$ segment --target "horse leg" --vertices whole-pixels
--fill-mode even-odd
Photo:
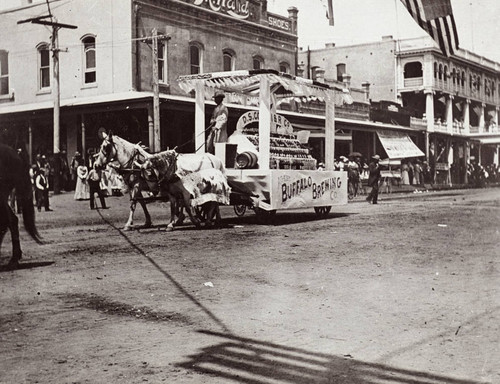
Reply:
[[[216,218],[215,220],[215,224],[217,228],[221,228],[222,226],[220,211],[220,208],[219,203],[215,202],[215,214]]]
[[[145,222],[144,227],[146,228],[150,228],[152,225],[151,217],[147,208],[147,207],[146,203],[142,200],[139,200],[139,202],[144,212],[145,218]]]
[[[11,207],[5,203],[3,211],[5,211],[7,215],[5,216],[6,218],[7,228],[3,224],[0,230],[0,243],[3,238],[8,228],[10,229],[12,246],[12,256],[8,264],[9,268],[17,268],[19,264],[19,260],[22,258],[22,253],[20,245],[19,228],[19,221],[17,217]]]
[[[132,230],[133,228],[133,218],[136,206],[136,200],[132,199],[130,205],[130,209],[128,221],[126,223],[123,229],[127,231]]]
[[[176,224],[177,203],[177,201],[176,197],[173,194],[169,193],[168,195],[170,204],[170,221],[168,225],[167,226],[166,231],[173,231],[174,227]]]

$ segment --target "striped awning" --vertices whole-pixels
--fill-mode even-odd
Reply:
[[[348,89],[335,85],[329,85],[308,79],[298,77],[268,69],[261,70],[247,70],[220,72],[180,76],[178,82],[181,89],[188,93],[196,89],[197,84],[203,84],[208,96],[212,96],[216,89],[221,89],[227,92],[239,93],[252,96],[258,96],[260,79],[265,78],[270,82],[271,90],[278,98],[303,97],[309,99],[314,97],[322,99],[334,100],[335,104],[351,104],[353,100]]]

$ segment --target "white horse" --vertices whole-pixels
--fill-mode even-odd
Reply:
[[[108,164],[115,168],[122,176],[127,187],[130,197],[130,211],[128,219],[124,227],[125,230],[131,230],[134,224],[133,220],[137,202],[141,205],[145,215],[145,222],[144,227],[149,228],[152,224],[150,215],[146,205],[150,200],[144,199],[142,192],[150,190],[149,186],[141,176],[141,172],[137,165],[142,163],[152,155],[145,150],[138,144],[133,144],[115,135],[102,133],[103,140],[95,162],[96,166],[103,168]]]
[[[182,221],[182,212],[178,212],[177,197],[181,198],[192,222],[199,228],[200,221],[192,210],[192,195],[181,181],[180,177],[190,176],[204,170],[215,170],[221,174],[225,181],[225,168],[221,160],[210,154],[178,154],[174,151],[165,151],[155,155],[148,153],[140,145],[131,143],[115,135],[103,133],[103,139],[95,165],[102,167],[110,163],[114,163],[116,168],[122,173],[129,188],[131,199],[130,214],[125,229],[130,229],[133,224],[133,216],[137,201],[141,204],[146,216],[146,227],[151,225],[151,219],[146,206],[146,201],[142,196],[142,191],[151,191],[155,196],[159,194],[171,202],[171,220],[166,230],[172,230],[175,224]],[[211,224],[211,220],[215,214],[219,220],[218,204],[201,204],[197,214],[203,219],[206,215],[207,224]],[[166,168],[151,166],[164,154],[169,156],[173,153],[177,154],[173,162],[163,163]]]

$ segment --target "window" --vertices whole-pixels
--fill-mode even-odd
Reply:
[[[462,71],[461,82],[461,83],[462,88],[465,84],[466,78],[465,71]]]
[[[235,55],[233,51],[231,50],[224,50],[223,53],[223,71],[234,71],[235,69]]]
[[[96,82],[96,55],[95,36],[88,36],[82,39],[84,54],[84,84],[91,84]]]
[[[48,89],[50,86],[50,52],[48,44],[43,44],[38,47],[38,53],[39,75],[39,84],[38,88],[41,90]]]
[[[279,65],[279,71],[283,73],[290,74],[290,64],[286,62],[281,62]]]
[[[190,61],[190,74],[197,74],[202,73],[202,54],[203,50],[202,46],[198,43],[191,43],[189,47]]]
[[[443,76],[443,67],[440,63],[439,68],[439,80],[442,80]]]
[[[423,75],[422,64],[419,62],[411,62],[404,65],[404,78],[421,78]]]
[[[164,41],[159,41],[158,44],[158,76],[159,82],[164,83],[168,83],[167,70],[167,43]]]
[[[343,82],[343,75],[346,74],[346,64],[342,63],[339,64],[338,63],[336,67],[337,71],[337,81]]]
[[[0,95],[8,95],[9,93],[9,79],[8,58],[8,54],[6,51],[0,50]]]
[[[434,78],[437,78],[438,76],[438,66],[437,62],[434,62]]]
[[[260,56],[254,56],[253,59],[253,68],[254,70],[263,69],[264,65],[264,61],[262,57]]]
[[[444,69],[444,80],[446,83],[449,77],[448,68],[445,64]]]

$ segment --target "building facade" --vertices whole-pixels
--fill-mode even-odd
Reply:
[[[176,146],[183,152],[194,152],[194,99],[179,88],[175,81],[180,75],[254,68],[269,68],[295,74],[297,51],[297,9],[291,8],[287,17],[267,12],[267,0],[245,0],[220,3],[202,0],[130,0],[93,2],[91,6],[84,0],[65,1],[53,0],[49,2],[51,15],[60,23],[78,28],[59,28],[57,43],[51,41],[52,30],[50,26],[30,22],[18,23],[48,14],[47,3],[21,0],[19,7],[0,10],[0,127],[3,140],[12,145],[21,142],[28,144],[31,156],[65,151],[70,155],[77,150],[87,153],[99,145],[98,131],[102,126],[133,142],[142,142],[157,151]],[[60,108],[59,140],[54,136],[54,107],[58,97]],[[58,73],[60,92],[55,92],[54,57],[56,49],[59,60]],[[235,106],[229,119],[237,120],[240,114]],[[207,116],[215,104],[208,100]],[[155,132],[155,118],[160,131]]]
[[[467,166],[470,162],[498,165],[500,140],[498,125],[500,101],[500,64],[461,49],[453,57],[445,57],[431,38],[396,40],[387,35],[378,42],[343,47],[327,44],[324,49],[299,52],[299,66],[305,70],[305,77],[317,78],[318,73],[328,81],[339,80],[358,87],[369,84],[372,113],[376,104],[385,104],[389,106],[384,115],[389,116],[391,111],[396,113],[394,117],[406,114],[408,123],[392,121],[401,128],[405,126],[420,133],[411,138],[425,153],[427,160],[432,164],[438,182],[451,183],[467,183]],[[377,119],[381,114],[371,113],[371,120]]]

